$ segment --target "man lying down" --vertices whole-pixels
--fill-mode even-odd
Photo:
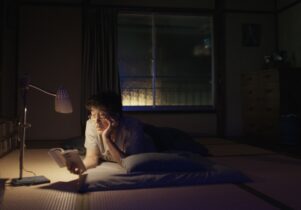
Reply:
[[[103,92],[99,94],[91,96],[86,103],[86,108],[89,110],[90,114],[89,118],[86,123],[85,136],[85,142],[86,154],[83,162],[87,170],[88,169],[93,168],[99,165],[104,161],[109,161],[121,164],[122,159],[130,155],[149,152],[155,152],[155,147],[151,139],[144,135],[142,123],[133,118],[123,116],[122,111],[122,106],[121,97],[113,92]],[[67,167],[70,172],[76,174],[80,174],[82,173],[76,165],[67,161]]]
[[[86,153],[83,163],[85,167],[82,167],[67,159],[67,167],[70,172],[76,174],[83,174],[80,178],[80,186],[79,191],[82,192],[104,190],[146,188],[155,187],[197,185],[209,183],[224,183],[245,182],[247,179],[240,172],[214,163],[201,156],[207,153],[199,146],[200,144],[189,139],[187,135],[170,128],[157,127],[144,124],[135,119],[123,116],[120,96],[111,92],[105,92],[100,94],[92,96],[87,102],[86,107],[90,112],[90,116],[86,123],[85,138],[85,143]],[[87,169],[91,169],[87,173],[83,173]]]

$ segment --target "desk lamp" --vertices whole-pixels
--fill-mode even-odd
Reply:
[[[57,92],[56,93],[52,93],[45,90],[37,86],[30,83],[28,78],[24,77],[22,80],[21,84],[23,91],[23,122],[19,122],[19,126],[23,128],[23,133],[22,138],[20,143],[19,166],[19,178],[15,178],[11,180],[11,185],[16,186],[41,184],[50,182],[50,180],[43,176],[39,176],[23,177],[23,170],[24,154],[26,134],[26,129],[30,127],[30,124],[27,123],[27,94],[28,90],[33,89],[34,89],[40,92],[48,95],[54,97],[55,101],[54,106],[55,104],[55,111],[61,113],[72,113],[72,104],[71,104],[68,92],[62,87],[58,88]]]

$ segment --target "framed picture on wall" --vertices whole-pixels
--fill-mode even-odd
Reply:
[[[242,46],[249,47],[256,47],[260,46],[261,38],[261,25],[259,24],[242,24]]]

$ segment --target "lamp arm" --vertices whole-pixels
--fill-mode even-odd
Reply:
[[[44,93],[48,95],[56,97],[56,94],[49,92],[41,88],[31,84],[29,84],[28,87],[30,87]]]

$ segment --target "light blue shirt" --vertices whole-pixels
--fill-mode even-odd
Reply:
[[[127,156],[129,155],[147,152],[154,152],[155,150],[154,144],[150,138],[146,138],[143,131],[143,127],[140,121],[130,117],[122,117],[119,122],[119,126],[117,127],[115,141],[113,142],[119,149],[121,151]],[[90,119],[86,121],[85,140],[85,148],[87,149],[91,148],[92,149],[97,149],[99,152],[99,157],[105,160],[111,160],[109,152],[108,147],[103,141],[101,135],[97,133],[96,128],[92,120]]]

